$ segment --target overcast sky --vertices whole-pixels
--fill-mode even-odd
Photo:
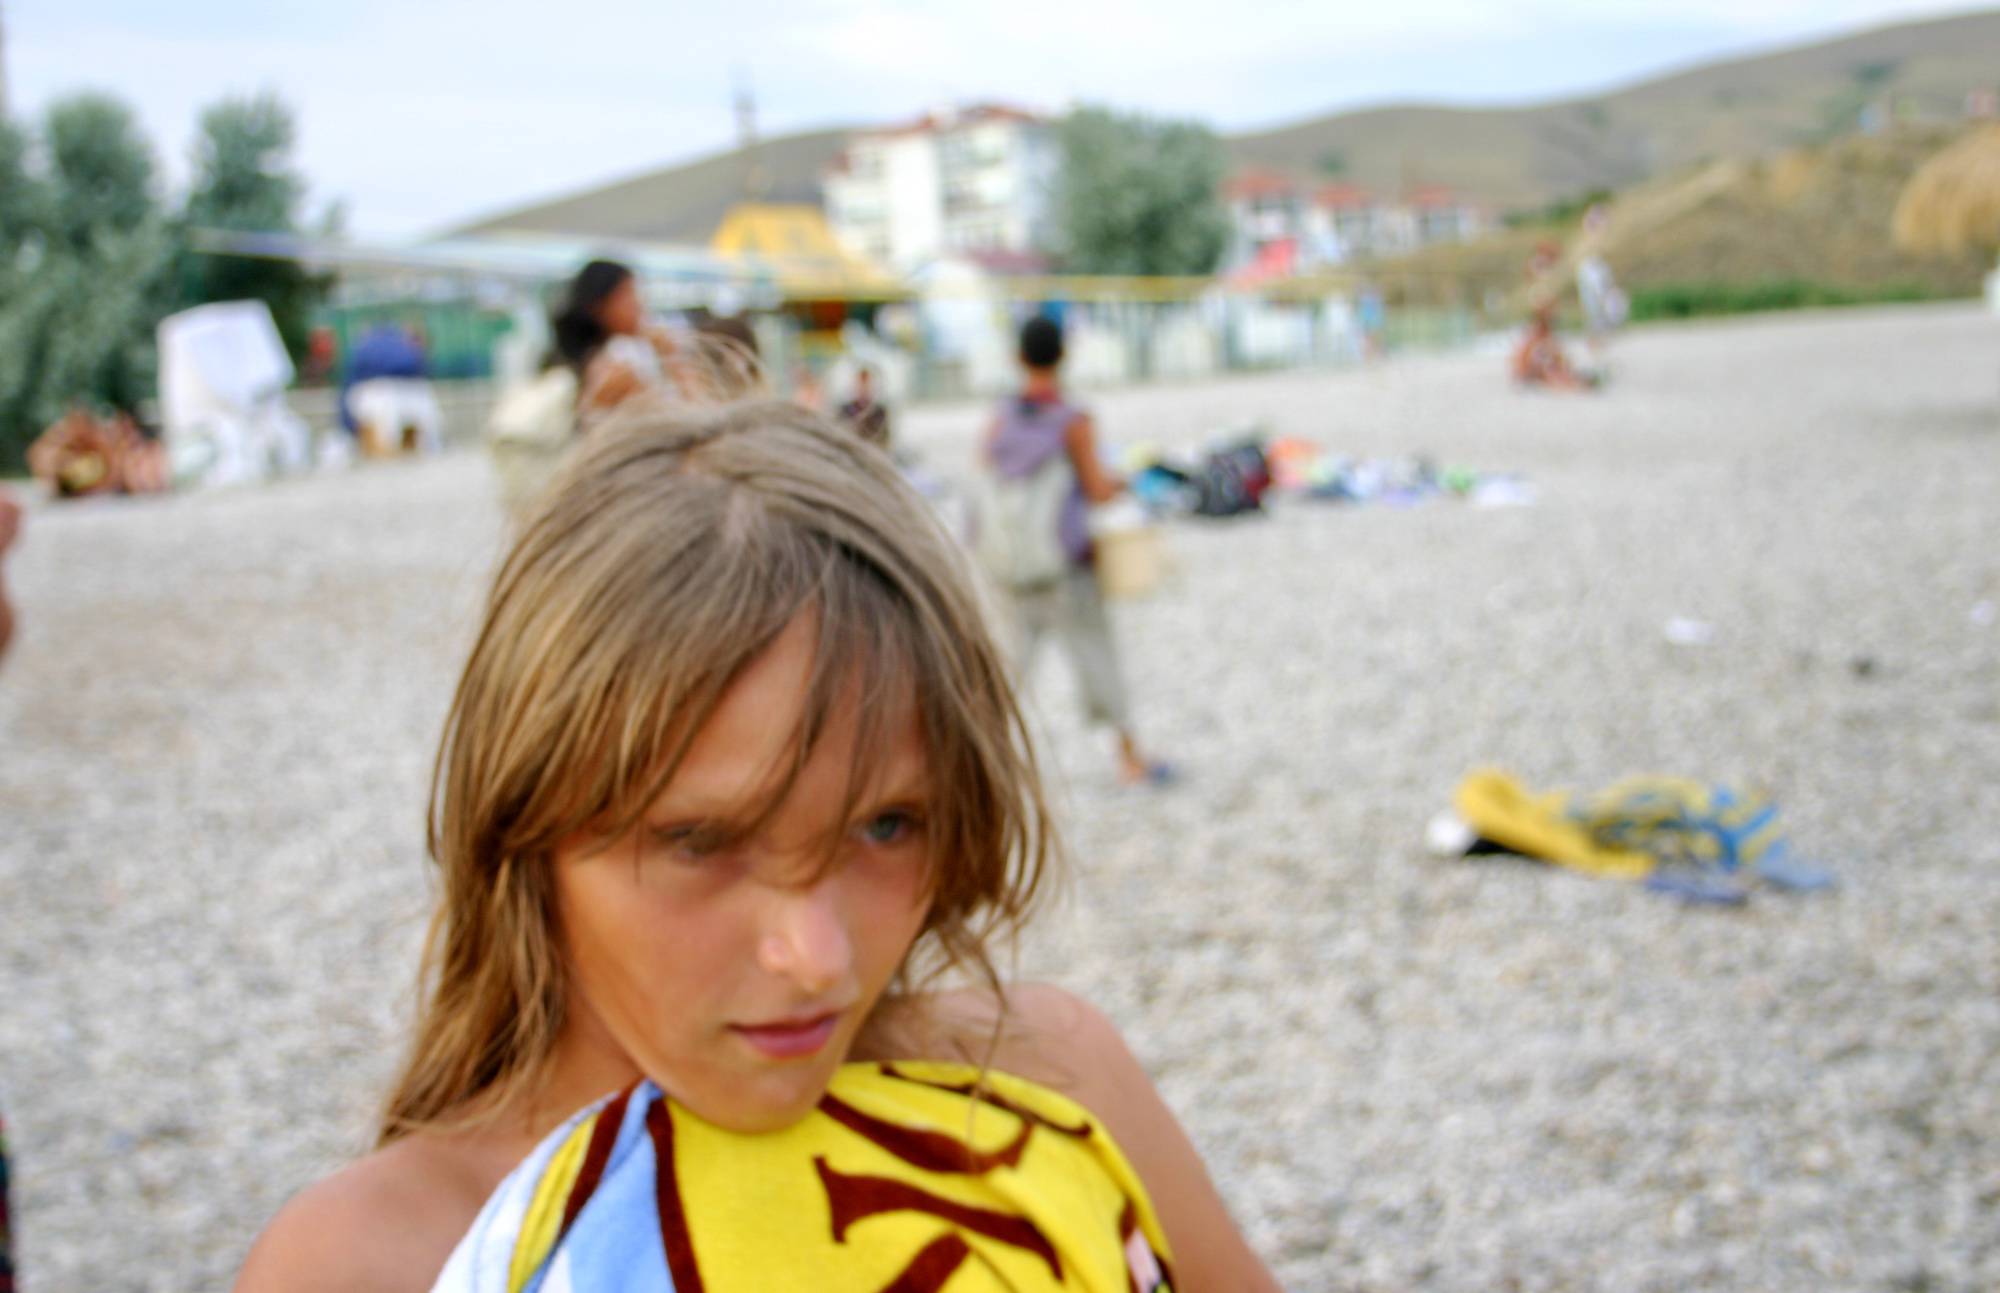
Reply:
[[[181,182],[199,107],[229,93],[274,87],[300,114],[300,158],[317,200],[345,198],[354,232],[377,237],[414,235],[481,213],[724,148],[735,139],[730,95],[739,77],[752,87],[764,132],[903,118],[940,102],[997,98],[1050,109],[1078,99],[1203,118],[1224,130],[1241,130],[1384,101],[1517,102],[1569,96],[1698,62],[1960,9],[1916,0],[1399,0],[1358,3],[1167,0],[1014,0],[979,5],[948,0],[752,0],[698,4],[648,0],[354,0],[324,5],[237,0],[0,0],[11,108],[21,116],[68,92],[89,88],[116,92],[140,112],[171,183]]]

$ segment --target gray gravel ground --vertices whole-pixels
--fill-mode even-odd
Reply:
[[[1106,395],[1094,401],[1111,439],[1181,441],[1245,416],[1361,454],[1414,453],[1532,476],[1541,498],[1532,509],[1280,507],[1270,518],[1174,528],[1177,580],[1117,614],[1144,734],[1187,773],[1169,793],[1120,790],[1103,737],[1081,728],[1065,670],[1047,658],[1033,681],[1078,867],[1066,901],[1032,938],[1023,965],[1097,999],[1122,1027],[1194,1134],[1249,1234],[1291,1289],[1989,1290],[2000,1286],[2000,627],[1975,608],[2000,604],[2000,321],[1954,306],[1636,332],[1619,347],[1616,386],[1596,398],[1517,394],[1490,353]],[[24,633],[0,681],[0,1100],[10,1131],[24,1289],[205,1289],[225,1284],[253,1233],[290,1192],[356,1150],[397,1045],[428,896],[419,829],[428,757],[500,531],[486,463],[469,452],[246,492],[34,511],[12,572]],[[1420,830],[1464,771],[1493,761],[1540,783],[1600,784],[1634,770],[1767,783],[1781,796],[1797,842],[1842,875],[1836,896],[1761,895],[1744,911],[1686,910],[1634,888],[1506,861],[1434,862]],[[904,437],[951,467],[981,415],[949,408],[910,415]],[[1675,615],[1715,625],[1709,646],[1672,646],[1661,629]]]

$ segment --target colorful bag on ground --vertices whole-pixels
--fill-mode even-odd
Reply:
[[[1519,780],[1500,770],[1486,769],[1467,776],[1454,793],[1453,809],[1475,840],[1592,875],[1643,881],[1649,888],[1694,902],[1734,903],[1746,900],[1751,879],[1794,890],[1829,888],[1832,876],[1793,857],[1773,804],[1766,797],[1680,778],[1635,776],[1594,794],[1529,791]]]
[[[1261,446],[1253,439],[1211,453],[1192,479],[1196,500],[1194,510],[1198,515],[1220,517],[1260,510],[1262,498],[1271,483],[1270,469]]]

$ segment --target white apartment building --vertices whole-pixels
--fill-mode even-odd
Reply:
[[[1224,184],[1223,197],[1233,231],[1224,264],[1233,268],[1261,262],[1275,269],[1281,261],[1289,272],[1305,271],[1358,258],[1385,258],[1408,253],[1430,244],[1470,241],[1492,228],[1492,217],[1483,206],[1436,185],[1416,188],[1399,198],[1387,199],[1347,182],[1311,184],[1281,172],[1253,168],[1238,172]]]
[[[1052,193],[1060,161],[1053,124],[1038,115],[999,105],[974,105],[930,114],[909,125],[856,135],[823,180],[824,204],[831,227],[854,251],[905,272],[940,256],[1038,253],[1051,243]]]

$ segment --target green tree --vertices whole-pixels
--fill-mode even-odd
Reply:
[[[47,190],[40,177],[28,167],[29,138],[10,121],[0,117],[0,474],[18,470],[27,439],[19,424],[32,393],[23,389],[25,376],[33,372],[41,342],[30,324],[39,314],[30,315],[24,297],[35,269],[46,253]]]
[[[158,217],[154,188],[155,168],[151,149],[129,107],[108,96],[91,93],[68,98],[50,107],[43,130],[53,197],[49,233],[70,250],[87,254],[106,239],[135,233]]]
[[[1226,164],[1222,147],[1212,131],[1198,123],[1160,120],[1093,107],[1075,110],[1058,129],[1063,168],[1055,196],[1064,265],[1074,272],[1143,275],[1203,274],[1213,271],[1226,244],[1228,223],[1218,195]]]
[[[202,113],[194,155],[194,178],[179,222],[185,238],[201,230],[279,233],[298,233],[307,184],[290,160],[297,133],[292,112],[274,93],[225,99]],[[322,296],[325,284],[294,262],[212,254],[185,247],[180,253],[176,279],[180,305],[189,306],[220,300],[260,299],[268,305],[281,335],[295,358],[304,353],[312,312]]]
[[[0,286],[10,283],[9,275],[21,269],[20,261],[32,239],[38,250],[44,219],[45,187],[27,166],[28,138],[10,121],[0,116]]]
[[[0,142],[0,274],[0,325],[0,470],[18,470],[28,441],[73,402],[130,409],[152,393],[155,367],[152,332],[162,309],[170,240],[155,199],[153,154],[130,111],[113,98],[86,93],[52,104],[41,125],[39,151],[10,128]]]
[[[300,350],[322,285],[291,263],[197,254],[186,243],[191,229],[295,232],[306,184],[289,163],[295,131],[290,111],[273,96],[226,100],[204,112],[196,149],[194,181],[181,212],[169,220],[159,206],[153,152],[129,109],[112,97],[85,93],[51,105],[34,137],[0,120],[0,471],[18,470],[31,438],[73,403],[134,410],[156,392],[155,330],[160,319],[179,308],[214,300],[255,298],[267,301],[288,343]]]

